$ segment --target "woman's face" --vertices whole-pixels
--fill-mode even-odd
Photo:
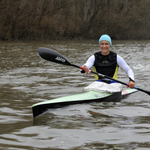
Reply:
[[[110,45],[108,41],[101,41],[100,44],[101,54],[104,55],[108,55],[110,51]]]

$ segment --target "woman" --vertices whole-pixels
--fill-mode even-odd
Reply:
[[[135,87],[134,78],[134,74],[132,70],[127,64],[123,58],[114,52],[110,51],[110,46],[112,46],[112,44],[110,36],[106,34],[105,34],[101,36],[99,40],[99,43],[101,51],[100,52],[96,52],[95,54],[91,56],[83,66],[83,71],[80,72],[84,73],[84,71],[88,74],[89,74],[91,66],[92,67],[94,67],[94,71],[111,77],[115,79],[117,79],[118,73],[118,69],[119,67],[123,69],[127,74],[129,78],[128,86],[131,88],[133,88]],[[96,79],[101,81],[104,82],[109,83],[111,83],[114,82],[107,79],[103,79],[100,77],[96,75]]]

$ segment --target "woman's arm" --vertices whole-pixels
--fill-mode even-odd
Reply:
[[[80,71],[83,73],[84,73],[83,70],[88,74],[89,74],[90,70],[90,69],[94,64],[95,60],[95,56],[93,55],[90,57],[89,57],[85,64],[82,66],[83,68],[84,69]]]
[[[117,55],[117,63],[119,66],[120,67],[126,72],[129,78],[129,82],[128,83],[129,87],[134,88],[135,87],[134,78],[134,74],[132,70],[129,66],[121,56]]]

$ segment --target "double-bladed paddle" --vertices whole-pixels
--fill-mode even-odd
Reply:
[[[39,47],[38,50],[38,52],[41,57],[42,58],[49,61],[65,65],[72,66],[77,68],[84,69],[80,66],[78,66],[69,62],[66,58],[59,53],[53,50],[47,48]],[[109,79],[117,82],[127,86],[127,84],[123,82],[112,78],[106,75],[101,74],[93,71],[90,72],[104,78],[108,78]],[[149,95],[150,95],[150,91],[144,90],[140,88],[136,87],[133,87],[136,89],[143,92],[148,94]]]

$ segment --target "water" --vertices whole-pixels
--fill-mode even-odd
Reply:
[[[59,97],[82,92],[83,88],[94,80],[94,74],[86,75],[80,74],[78,69],[73,67],[60,65],[58,64],[46,61],[40,58],[37,52],[38,47],[45,47],[56,50],[67,58],[71,62],[78,65],[82,65],[90,55],[99,50],[98,41],[45,41],[35,42],[0,42],[0,76],[1,80],[0,89],[0,99],[1,103],[0,108],[0,149],[9,150],[48,150],[53,149],[88,150],[104,149],[107,150],[150,150],[150,96],[142,92],[137,92],[118,102],[114,103],[102,103],[80,104],[62,108],[50,110],[34,119],[32,115],[32,105],[39,102]],[[121,55],[132,68],[135,74],[136,86],[143,86],[144,84],[146,90],[150,90],[150,58],[149,54],[150,48],[150,41],[113,41],[113,45],[112,50]],[[128,81],[127,75],[121,70],[119,72],[119,80],[126,82]]]

